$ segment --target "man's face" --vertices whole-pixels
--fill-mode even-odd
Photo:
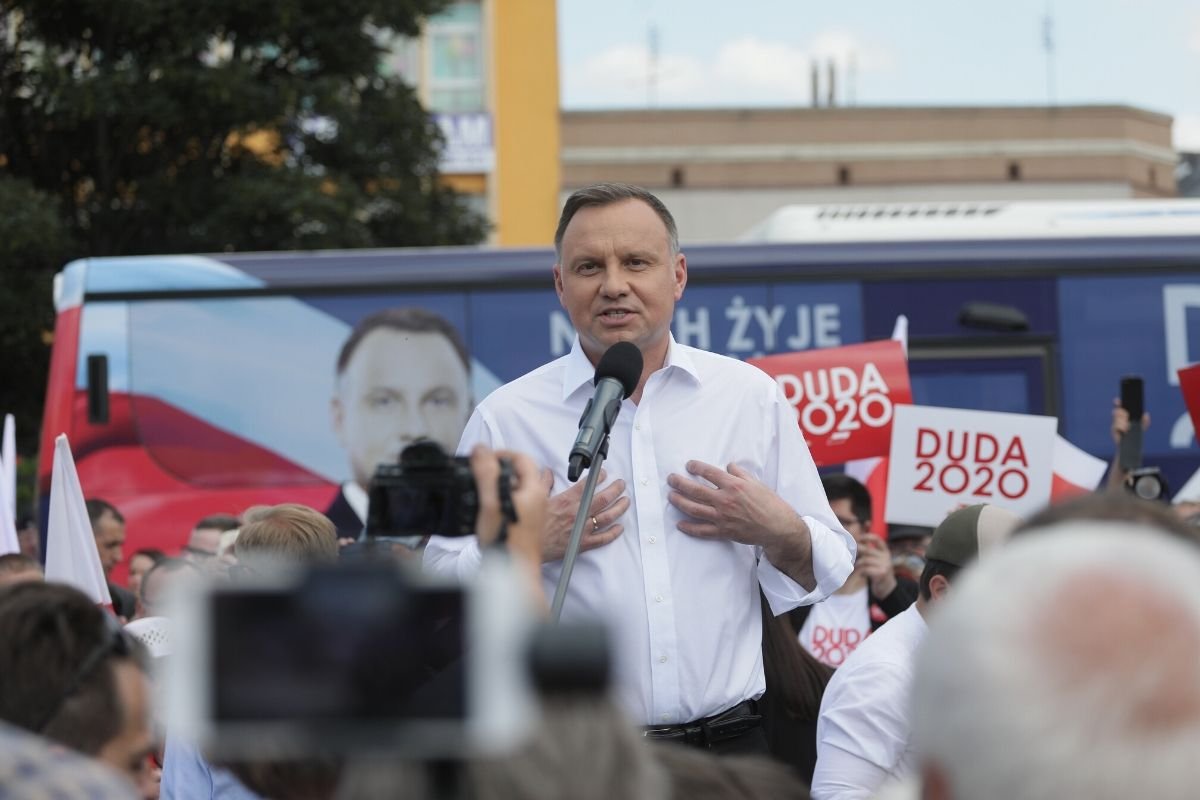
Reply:
[[[108,575],[114,566],[123,560],[123,546],[125,539],[125,524],[116,519],[109,511],[105,511],[98,519],[93,527],[93,531],[97,548],[104,573]]]
[[[864,522],[855,515],[849,498],[842,498],[830,501],[830,507],[846,531],[854,537],[858,546],[857,553],[862,554],[867,546],[866,542],[870,537],[868,521]]]
[[[18,531],[18,539],[21,554],[25,555],[31,558],[38,559],[40,555],[40,544],[39,531],[37,525],[31,522]]]
[[[97,759],[124,774],[136,784],[143,770],[146,759],[154,751],[154,743],[149,702],[149,683],[146,675],[137,665],[126,659],[113,662],[113,674],[122,713],[122,727],[115,737],[106,742],[96,754]]]
[[[581,208],[572,218],[563,235],[560,262],[554,266],[555,285],[561,303],[571,319],[585,353],[594,364],[611,345],[619,341],[630,341],[640,347],[650,367],[657,368],[665,359],[669,331],[676,302],[681,298],[687,278],[685,256],[672,253],[665,225],[650,206],[639,200],[630,199],[607,205]]]
[[[450,453],[455,451],[470,410],[469,375],[453,345],[441,334],[378,329],[366,336],[359,344],[339,380],[339,386],[332,403],[334,431],[348,453],[355,482],[366,489],[379,463],[397,463],[401,450],[419,438],[432,439]]]
[[[128,572],[128,587],[135,595],[139,593],[143,576],[154,566],[154,560],[145,554],[139,554],[132,557],[130,560]]]
[[[195,528],[190,535],[188,542],[183,551],[183,557],[200,567],[210,566],[215,560],[219,551],[220,539],[222,531],[215,528]]]

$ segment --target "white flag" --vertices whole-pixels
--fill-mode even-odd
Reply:
[[[97,603],[111,607],[112,602],[87,512],[84,496],[66,435],[62,434],[56,438],[50,494],[45,571],[46,580],[68,584],[80,589]]]
[[[0,555],[19,552],[20,548],[15,526],[16,488],[15,421],[13,415],[7,414],[4,421],[3,438],[0,448],[0,520]]]

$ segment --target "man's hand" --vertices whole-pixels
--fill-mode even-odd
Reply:
[[[1131,422],[1129,412],[1121,406],[1119,398],[1114,398],[1110,433],[1114,443],[1115,449],[1108,475],[1107,483],[1108,489],[1118,491],[1123,489],[1128,473],[1122,469],[1119,462],[1120,456],[1120,447],[1122,439],[1129,430]],[[1150,426],[1150,417],[1148,413],[1144,413],[1141,421],[1143,431]]]
[[[629,509],[630,499],[624,495],[625,481],[618,479],[608,486],[597,491],[588,510],[588,519],[581,538],[581,552],[603,546],[615,540],[623,531],[623,526],[616,521]],[[570,535],[582,497],[584,482],[581,481],[558,495],[550,496],[543,530],[541,560],[547,562],[561,560],[565,554]],[[553,489],[553,476],[547,469],[542,476],[543,493],[547,494]],[[599,478],[600,484],[606,479],[606,473],[602,471]]]
[[[729,540],[762,547],[769,561],[810,591],[816,584],[811,557],[811,542],[807,526],[793,508],[749,472],[733,463],[726,470],[695,460],[686,463],[688,472],[706,482],[675,474],[668,476],[668,483],[673,490],[668,497],[669,502],[690,518],[680,522],[677,527],[684,533],[699,538]]]
[[[871,533],[859,539],[858,564],[862,574],[867,577],[872,595],[877,598],[887,597],[897,586],[891,555],[884,541]]]

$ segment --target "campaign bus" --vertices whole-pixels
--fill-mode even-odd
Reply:
[[[68,434],[85,494],[112,502],[127,519],[127,552],[146,545],[176,550],[200,517],[264,503],[299,502],[323,510],[354,492],[356,458],[388,458],[454,399],[410,382],[437,380],[411,351],[365,370],[402,385],[365,398],[375,419],[408,414],[407,433],[388,423],[348,423],[352,388],[337,361],[357,323],[385,309],[424,309],[458,332],[469,368],[466,408],[500,385],[570,350],[574,333],[551,285],[553,248],[501,249],[483,247],[94,258],[70,262],[55,279],[57,318],[41,443],[39,493],[46,505],[55,436]],[[1111,458],[1110,417],[1121,376],[1141,374],[1152,422],[1145,436],[1145,464],[1159,466],[1176,488],[1200,465],[1200,454],[1175,371],[1200,360],[1200,200],[1076,203],[936,203],[784,208],[737,243],[687,246],[688,285],[673,318],[673,336],[682,343],[740,358],[887,339],[899,314],[909,318],[909,366],[916,404],[1053,415],[1067,440],[1101,458]],[[427,356],[443,368],[456,351],[443,348]],[[362,437],[391,438],[367,447]]]

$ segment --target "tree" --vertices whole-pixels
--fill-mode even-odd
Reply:
[[[416,35],[420,18],[441,9],[446,0],[311,0],[168,2],[157,0],[0,0],[0,180],[11,179],[0,201],[22,203],[38,218],[29,235],[64,246],[14,260],[10,248],[0,249],[0,269],[11,304],[24,307],[21,366],[6,365],[6,380],[41,393],[47,352],[40,342],[49,301],[49,277],[67,257],[182,252],[462,244],[479,242],[487,224],[437,179],[438,131],[407,84],[380,72],[386,45],[397,35]],[[24,223],[0,219],[5,244]],[[35,431],[36,414],[22,423],[22,432]]]

